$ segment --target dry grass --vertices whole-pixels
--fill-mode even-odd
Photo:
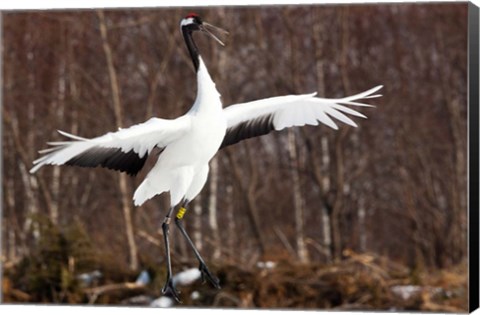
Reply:
[[[467,268],[465,263],[446,270],[413,271],[401,265],[384,258],[369,254],[358,254],[351,251],[345,251],[343,261],[326,265],[316,264],[297,264],[287,261],[279,261],[274,268],[254,268],[248,271],[233,265],[211,266],[213,270],[220,278],[222,289],[216,290],[199,281],[188,287],[180,287],[183,303],[179,306],[223,307],[232,308],[326,309],[347,310],[415,310],[443,312],[465,312],[467,308]],[[152,284],[144,288],[139,292],[138,288],[132,289],[128,286],[114,285],[117,290],[111,292],[103,290],[96,303],[102,304],[119,304],[141,294],[155,298],[161,295],[160,291],[164,274],[159,270]],[[30,292],[23,292],[14,286],[11,279],[5,276],[3,286],[5,302],[40,302],[32,300]],[[89,294],[96,288],[87,288],[76,291],[75,303],[90,303]],[[115,281],[105,279],[98,287],[112,285]],[[199,296],[193,299],[191,293],[197,291]]]

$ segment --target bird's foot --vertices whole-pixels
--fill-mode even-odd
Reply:
[[[162,292],[164,295],[173,297],[178,303],[181,303],[180,296],[179,298],[179,293],[174,286],[171,278],[169,278],[165,284],[165,285],[162,290]]]
[[[203,263],[201,262],[199,267],[200,273],[201,271],[202,283],[205,283],[207,279],[216,289],[220,289],[221,288],[219,283],[220,283],[218,278],[213,275],[212,274],[209,270],[207,266]]]

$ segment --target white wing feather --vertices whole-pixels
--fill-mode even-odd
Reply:
[[[368,104],[357,102],[359,100],[380,97],[380,94],[373,94],[382,88],[381,85],[364,92],[348,97],[336,99],[331,99],[315,97],[316,93],[297,95],[292,95],[275,97],[244,103],[232,105],[224,109],[227,120],[227,128],[267,115],[273,115],[273,125],[276,131],[288,127],[310,125],[316,125],[320,122],[334,129],[339,129],[332,117],[348,125],[356,127],[356,123],[344,114],[365,118],[366,116],[344,105],[368,107],[373,106]]]
[[[190,124],[190,120],[188,116],[183,116],[173,120],[152,118],[145,122],[125,129],[121,129],[116,132],[110,132],[100,137],[89,139],[79,137],[59,130],[59,133],[73,140],[74,141],[53,142],[47,143],[54,147],[39,151],[45,155],[33,162],[34,166],[29,173],[34,173],[41,167],[48,164],[53,165],[59,165],[64,164],[73,158],[92,148],[117,148],[126,153],[132,151],[136,153],[141,158],[150,153],[155,146],[164,147],[170,143],[183,135],[188,131]]]

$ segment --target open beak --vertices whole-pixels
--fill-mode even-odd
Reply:
[[[223,46],[225,46],[224,42],[229,33],[227,31],[215,26],[205,22],[203,22],[200,26],[200,30],[204,32],[214,39],[220,44]],[[219,38],[223,38],[223,40],[221,39]]]

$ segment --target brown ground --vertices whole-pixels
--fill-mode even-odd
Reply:
[[[211,266],[212,271],[216,273],[220,279],[222,288],[217,290],[199,280],[187,287],[180,287],[182,303],[177,306],[252,308],[366,310],[415,310],[445,312],[465,312],[467,308],[467,272],[465,264],[449,270],[427,271],[414,271],[381,257],[365,254],[357,254],[346,250],[344,261],[327,265],[313,264],[295,264],[281,260],[273,269],[257,268],[248,271],[233,265]],[[149,286],[134,285],[136,274],[131,273],[122,275],[120,270],[102,270],[104,274],[103,278],[89,287],[83,288],[75,281],[68,282],[67,271],[60,277],[62,283],[53,297],[47,294],[40,294],[26,284],[25,277],[18,276],[21,266],[10,266],[5,273],[3,284],[4,302],[11,303],[59,303],[148,305],[152,299],[159,297],[165,274],[158,270]],[[198,291],[197,297],[193,300],[191,292]],[[15,277],[18,285],[13,285]],[[410,289],[410,294],[405,293]]]

